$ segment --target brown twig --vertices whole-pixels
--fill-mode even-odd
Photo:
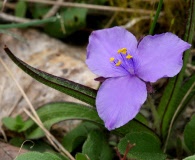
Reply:
[[[131,144],[128,140],[128,142],[125,152],[124,157],[120,160],[126,160],[128,152],[137,144],[133,143],[135,144]]]

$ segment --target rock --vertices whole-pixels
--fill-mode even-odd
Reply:
[[[21,154],[23,154],[27,152],[27,150],[21,148],[15,147],[11,145],[1,142],[0,143],[0,157],[1,155],[0,159],[3,160],[12,160],[14,159]]]
[[[91,72],[90,72],[85,63],[85,56],[86,52],[85,47],[77,47],[68,45],[35,30],[30,29],[22,30],[18,29],[14,29],[10,31],[10,32],[20,38],[19,39],[9,35],[1,34],[0,39],[0,56],[9,67],[12,72],[13,72],[15,77],[24,90],[34,107],[36,108],[46,103],[60,101],[69,101],[82,103],[80,101],[73,98],[60,92],[46,86],[34,80],[15,65],[5,53],[3,49],[3,45],[7,45],[12,52],[18,57],[30,65],[39,69],[47,72],[88,86],[94,88],[98,88],[98,83],[94,79],[96,76]],[[16,86],[16,85],[2,66],[0,63],[0,66],[0,105],[0,118],[7,116],[11,113],[12,117],[22,112],[22,108],[28,108],[27,102],[23,99],[22,95]]]

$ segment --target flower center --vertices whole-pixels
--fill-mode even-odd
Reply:
[[[116,57],[112,57],[110,58],[110,62],[113,63],[116,67],[120,67],[119,66],[123,68],[131,74],[134,74],[134,69],[132,60],[133,56],[127,53],[127,48],[122,48],[117,51],[118,56],[117,54]]]

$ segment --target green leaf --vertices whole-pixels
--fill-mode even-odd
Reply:
[[[187,105],[191,99],[195,96],[195,75],[193,75],[183,84],[181,89],[177,96],[174,104],[172,104],[173,109],[174,108],[178,107],[177,108],[172,116],[171,116],[171,112],[167,112],[166,115],[166,116],[170,116],[172,117],[169,119],[164,119],[164,123],[168,123],[169,120],[171,120],[169,124],[166,126],[170,129],[169,130],[164,132],[164,133],[168,133],[168,135],[165,142],[164,148],[166,149],[167,146],[169,142],[168,140],[171,133],[171,130],[173,126],[174,122],[177,118],[187,106]]]
[[[184,83],[180,89],[180,93],[179,91],[176,97],[175,96],[174,103],[172,104],[168,104],[172,107],[171,109],[167,109],[165,116],[164,114],[163,124],[166,124],[166,127],[164,126],[163,125],[162,132],[163,130],[163,135],[165,136],[167,132],[166,128],[167,127],[171,127],[172,123],[169,122],[176,121],[174,120],[178,117],[182,110],[184,110],[187,105],[192,98],[195,94],[195,75],[191,76],[193,77],[188,78],[185,83]]]
[[[25,122],[23,121],[21,116],[20,115],[14,118],[10,117],[6,117],[2,119],[3,124],[9,129],[13,131],[20,132],[24,131],[29,128],[32,124],[32,122]]]
[[[13,54],[6,46],[4,49],[5,51],[15,64],[19,67],[25,72],[35,79],[44,84],[50,87],[67,94],[71,96],[89,104],[93,106],[95,106],[95,102],[96,94],[97,91],[93,89],[88,87],[63,78],[52,75],[34,68],[22,61],[14,55]]]
[[[97,125],[95,125],[89,122],[84,122],[79,125],[74,129],[64,136],[63,141],[62,143],[65,148],[70,152],[71,152],[77,147],[83,143],[86,139],[88,134],[91,130],[98,129]]]
[[[63,37],[71,34],[76,31],[85,27],[86,23],[86,21],[87,9],[83,8],[67,8],[69,9],[65,9],[60,13],[61,19],[60,19],[54,23],[48,23],[44,28],[45,32],[52,36],[59,38],[63,38]],[[65,29],[65,33],[63,33],[63,31],[62,27],[66,28]]]
[[[193,153],[195,153],[195,133],[194,135],[195,131],[195,113],[191,118],[190,122],[187,122],[189,123],[185,126],[184,133],[184,139],[185,143],[189,150]]]
[[[47,104],[41,107],[37,110],[37,114],[38,114],[41,120],[46,128],[49,129],[52,125],[61,121],[67,120],[74,119],[86,120],[91,121],[98,124],[103,124],[102,120],[99,117],[95,109],[91,108],[87,106],[75,103],[67,102],[56,102],[58,103],[53,103]],[[32,139],[39,138],[45,135],[44,134],[44,133],[35,123],[26,133],[27,138]],[[33,120],[28,120],[31,121]]]
[[[134,133],[129,133],[123,138],[121,140],[118,145],[118,148],[121,154],[125,154],[128,144],[128,143],[133,144],[135,144],[135,146],[129,150],[127,157],[135,159],[144,160],[164,160],[166,159],[166,155],[164,154],[163,153],[160,147],[161,145],[160,140],[154,136],[150,134],[143,132],[132,132]]]
[[[95,131],[91,131],[88,136],[87,140],[85,142],[82,149],[82,153],[86,154],[89,158],[89,159],[94,160],[112,160],[113,156],[113,154],[111,148],[109,146],[105,136],[103,133],[97,130]]]
[[[30,8],[31,13],[33,17],[33,18],[38,19],[42,18],[50,9],[51,7],[48,6],[48,5],[36,3],[33,5],[34,6]]]
[[[57,153],[45,152],[44,155],[44,157],[46,157],[50,160],[70,160],[68,158],[61,155]]]
[[[89,121],[98,124],[103,127],[103,122],[99,117],[96,110],[94,108],[88,107],[87,106],[75,103],[67,102],[56,102],[58,103],[53,103],[47,104],[41,107],[37,110],[37,114],[38,114],[45,127],[48,129],[54,124],[61,121],[73,119],[77,119]],[[122,136],[130,132],[137,131],[143,131],[147,132],[156,136],[154,132],[144,125],[136,120],[131,120],[129,123],[113,131],[113,133]],[[33,139],[43,137],[44,135],[43,131],[35,124],[28,129],[30,130],[27,130],[26,135],[28,139]],[[32,120],[28,120],[31,121],[32,123]]]
[[[15,10],[15,16],[20,17],[25,17],[26,12],[27,8],[27,5],[25,1],[21,0],[18,0],[20,1],[16,3]]]
[[[22,154],[17,157],[16,160],[28,160],[26,159],[31,160],[41,160],[39,159],[43,160],[43,154],[39,152],[29,152]]]
[[[151,134],[157,137],[158,139],[158,137],[154,132],[154,131],[149,128],[142,123],[138,121],[135,119],[133,120],[130,121],[130,122],[123,126],[112,131],[114,133],[121,136],[124,136],[129,133],[134,132],[146,132]]]
[[[68,158],[60,156],[60,155],[52,153],[47,152],[43,153],[37,152],[29,152],[22,154],[17,157],[16,160],[68,160]]]
[[[142,123],[147,126],[148,126],[149,122],[148,124],[148,119],[143,115],[144,114],[138,113],[135,118],[136,120]]]
[[[76,156],[76,160],[89,160],[86,155],[81,153],[77,153]]]
[[[5,126],[9,129],[13,131],[17,131],[21,129],[23,125],[23,123],[17,120],[19,117],[21,118],[21,116],[18,116],[16,118],[8,117],[3,118],[2,121]]]
[[[194,75],[190,77],[189,77],[182,86],[180,93],[178,95],[177,100],[175,104],[176,105],[178,106],[179,112],[176,117],[182,112],[190,101],[195,95],[195,75]]]
[[[182,160],[195,160],[195,155],[193,156],[186,157],[185,159]]]

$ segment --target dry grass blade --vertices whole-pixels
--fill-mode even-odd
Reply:
[[[2,99],[3,91],[5,87],[5,79],[0,86],[0,106],[1,106]],[[7,142],[7,137],[3,129],[2,128],[2,122],[0,121],[0,132],[1,132],[3,137],[6,142]],[[1,120],[2,117],[0,117],[0,120]],[[0,107],[0,108],[1,108],[2,107]]]
[[[76,160],[72,156],[53,136],[43,125],[34,108],[27,96],[19,84],[16,80],[13,74],[6,64],[5,64],[1,58],[0,57],[0,62],[6,70],[10,76],[14,81],[16,85],[20,91],[27,103],[30,109],[33,114],[33,116],[28,110],[24,109],[24,110],[28,115],[29,116],[34,120],[41,129],[45,132],[46,136],[51,144],[52,144],[54,148],[55,148],[60,152],[67,156],[71,160]]]
[[[54,6],[42,17],[44,18],[48,18],[55,15],[58,10],[60,7],[59,3],[63,2],[63,0],[58,0]]]
[[[16,160],[19,155],[20,154],[23,147],[26,142],[31,142],[32,144],[33,145],[29,148],[33,148],[34,144],[34,142],[30,140],[25,140],[21,145],[20,150],[19,148],[18,155],[13,159]]]
[[[56,150],[57,150],[61,153],[69,157],[70,159],[71,160],[75,160],[69,152],[60,144],[52,134],[50,134],[50,132],[46,129],[45,128],[43,125],[40,125],[36,118],[26,109],[25,108],[23,109],[26,114],[42,129],[45,133],[47,138]]]
[[[4,0],[3,3],[1,10],[2,13],[4,9],[5,7],[5,3],[6,5],[7,0]]]
[[[153,13],[155,11],[150,10],[138,9],[126,8],[116,7],[108,6],[98,5],[88,4],[80,3],[64,2],[59,2],[58,5],[66,7],[74,7],[83,8],[99,10],[110,11],[115,12],[119,11],[117,12],[123,12],[136,13],[145,14],[149,14],[149,15]],[[41,3],[51,5],[55,5],[56,3],[56,1],[46,0],[26,0],[24,1],[36,3]]]
[[[12,22],[16,22],[23,23],[30,22],[31,20],[26,18],[14,17],[16,16],[6,14],[4,13],[0,13],[0,18],[4,20]]]

